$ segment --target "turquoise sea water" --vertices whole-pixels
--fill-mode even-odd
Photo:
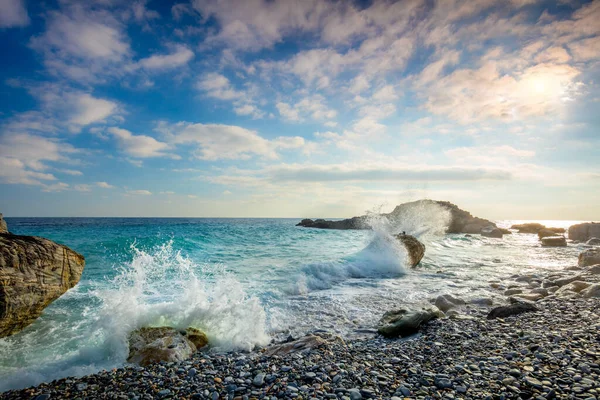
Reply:
[[[325,329],[346,336],[358,335],[373,327],[383,312],[398,306],[423,302],[438,294],[451,293],[464,297],[497,296],[489,290],[489,280],[505,281],[512,274],[574,265],[583,245],[572,245],[566,248],[541,248],[535,235],[510,234],[501,240],[471,236],[442,234],[446,217],[441,210],[415,210],[415,215],[395,227],[381,222],[374,231],[333,231],[296,227],[297,219],[87,218],[6,218],[11,233],[45,237],[68,246],[86,256],[86,267],[78,285],[52,304],[36,322],[12,337],[0,339],[0,391],[27,386],[65,376],[86,374],[123,365],[127,357],[127,335],[131,330],[148,325],[195,326],[206,331],[215,350],[246,350],[289,335],[300,335],[316,329]],[[403,231],[417,235],[428,247],[420,269],[405,269],[405,252],[390,235]],[[568,227],[575,221],[544,221],[547,225]],[[513,221],[499,221],[500,225],[509,226]]]

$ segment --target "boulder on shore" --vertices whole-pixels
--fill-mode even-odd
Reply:
[[[501,238],[503,237],[503,233],[501,229],[492,227],[486,227],[481,229],[481,236],[493,238]]]
[[[378,333],[388,338],[409,336],[417,332],[422,325],[433,319],[438,318],[443,316],[443,313],[438,309],[434,307],[430,307],[417,310],[400,309],[386,312],[382,317],[379,323],[378,329]]]
[[[578,267],[586,267],[591,266],[596,264],[600,264],[600,248],[593,248],[586,250],[581,253],[578,258]]]
[[[85,260],[83,256],[67,247],[47,239],[36,237],[15,235],[8,233],[0,233],[0,338],[14,334],[31,324],[34,320],[40,316],[45,307],[78,283],[84,268]]]
[[[549,237],[545,237],[541,238],[542,246],[551,247],[563,247],[567,246],[566,238],[563,236],[547,236]]]
[[[8,228],[6,222],[3,218],[3,216],[1,212],[0,214],[0,233],[8,233]]]
[[[410,266],[414,268],[419,264],[425,253],[426,246],[413,236],[404,234],[399,234],[395,236],[405,247],[407,251],[408,259]]]
[[[481,233],[481,229],[489,227],[496,227],[496,224],[488,220],[472,216],[470,213],[447,201],[438,201],[425,199],[406,203],[396,206],[394,210],[390,213],[379,214],[379,216],[395,223],[399,223],[417,213],[427,212],[429,210],[435,211],[439,210],[449,213],[449,218],[446,233],[462,233],[477,234]],[[304,219],[295,226],[326,229],[371,229],[370,221],[371,217],[367,215],[336,221],[332,221],[321,219],[314,220],[310,219]]]
[[[204,333],[194,328],[189,328],[185,331],[180,331],[171,327],[144,327],[130,333],[129,338],[129,354],[127,361],[144,367],[154,363],[163,362],[179,362],[188,359],[196,352],[198,348],[194,342],[194,339],[199,339],[198,344],[205,346],[208,342]]]
[[[505,318],[514,315],[516,315],[527,312],[535,312],[540,310],[537,307],[530,303],[526,302],[515,302],[517,303],[506,306],[497,307],[491,310],[487,317],[488,320],[499,318]]]
[[[569,227],[568,234],[569,239],[573,240],[582,241],[586,241],[594,237],[600,237],[600,223],[589,222],[591,223],[585,223],[573,225]]]

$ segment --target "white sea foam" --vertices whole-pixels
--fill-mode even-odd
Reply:
[[[257,298],[247,296],[240,283],[224,272],[224,268],[205,265],[200,267],[173,249],[169,242],[150,251],[143,251],[132,245],[133,260],[119,269],[119,274],[104,286],[84,295],[95,297],[95,306],[82,313],[81,320],[75,323],[73,318],[63,322],[47,319],[36,322],[31,328],[15,336],[0,341],[0,391],[23,387],[66,376],[79,376],[122,365],[126,360],[128,353],[127,337],[131,331],[144,326],[170,326],[183,329],[192,326],[205,331],[213,348],[224,350],[249,350],[258,345],[265,345],[270,341],[266,329],[266,315]],[[73,310],[56,310],[56,317]],[[44,344],[49,346],[40,354],[40,346]],[[80,296],[76,291],[65,296]]]

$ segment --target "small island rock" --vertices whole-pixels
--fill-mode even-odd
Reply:
[[[542,246],[551,247],[563,247],[567,246],[566,238],[563,236],[547,236],[549,237],[545,237],[541,238]]]
[[[600,223],[589,222],[591,223],[585,223],[573,225],[569,227],[568,234],[569,239],[573,240],[582,241],[586,241],[594,237],[600,237]]]

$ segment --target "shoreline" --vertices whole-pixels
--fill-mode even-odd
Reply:
[[[2,399],[111,398],[148,399],[182,398],[186,399],[317,398],[335,398],[355,400],[363,398],[565,398],[600,399],[600,320],[598,316],[600,298],[583,298],[576,292],[582,279],[591,284],[600,281],[600,269],[572,267],[546,274],[513,275],[504,283],[490,282],[490,291],[503,291],[506,297],[521,296],[521,301],[531,301],[540,311],[490,320],[485,319],[491,307],[469,304],[447,309],[447,318],[434,320],[422,327],[419,334],[405,339],[385,339],[380,336],[346,340],[320,341],[320,346],[289,354],[269,356],[265,352],[270,347],[252,352],[197,353],[189,360],[178,363],[156,364],[144,368],[130,365],[77,378],[66,378],[23,389],[0,393]]]

